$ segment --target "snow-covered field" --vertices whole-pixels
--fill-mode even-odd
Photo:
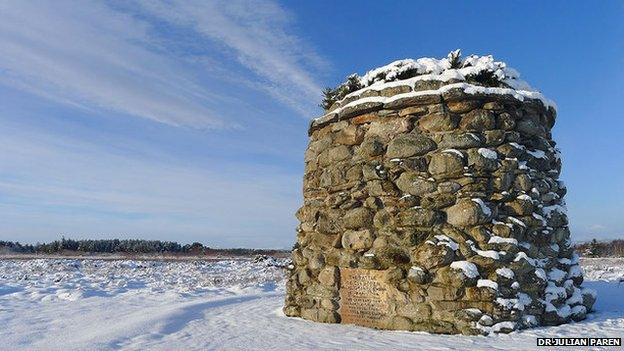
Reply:
[[[504,335],[476,336],[451,336],[391,331],[380,331],[348,325],[326,325],[285,317],[281,312],[284,295],[281,261],[272,259],[256,262],[248,260],[191,261],[77,260],[73,259],[35,259],[31,260],[0,260],[0,350],[409,350],[526,350],[535,348],[536,338],[553,336],[620,337],[624,334],[624,281],[624,259],[582,259],[586,274],[586,285],[598,291],[596,310],[585,321],[562,326],[526,330]]]

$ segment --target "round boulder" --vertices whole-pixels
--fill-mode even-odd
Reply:
[[[405,172],[401,174],[396,182],[397,187],[402,191],[411,195],[420,196],[436,191],[437,187],[436,183],[430,180],[424,179],[415,172]]]
[[[357,230],[359,231],[349,230],[345,231],[342,237],[342,247],[350,249],[356,251],[362,251],[370,249],[372,245],[375,238],[372,232],[367,229],[362,230]]]
[[[480,224],[485,224],[491,217],[491,210],[479,199],[462,199],[456,204],[446,209],[447,217],[447,222],[454,226],[461,227],[465,227],[474,226]]]
[[[348,229],[356,229],[370,227],[373,222],[373,214],[371,210],[367,208],[363,207],[359,207],[348,211],[345,215],[343,219],[343,226]]]
[[[431,159],[429,166],[429,172],[434,176],[448,175],[449,176],[459,175],[463,174],[464,170],[464,158],[459,151],[455,152],[443,152],[434,154]]]
[[[435,149],[436,145],[434,141],[424,136],[416,134],[401,134],[396,137],[389,143],[386,155],[389,158],[404,158],[414,156],[420,156],[425,154],[430,151]]]

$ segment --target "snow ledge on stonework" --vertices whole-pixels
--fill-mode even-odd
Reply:
[[[551,107],[556,110],[556,104],[551,100],[547,98],[538,92],[529,90],[518,90],[510,88],[488,87],[480,86],[463,82],[445,85],[435,90],[414,91],[395,95],[387,97],[381,96],[374,96],[362,98],[351,102],[334,110],[330,111],[325,115],[315,119],[317,121],[330,114],[338,114],[344,109],[367,103],[381,103],[386,104],[400,99],[407,98],[430,95],[440,95],[453,89],[460,89],[467,94],[502,95],[510,96],[520,101],[527,99],[535,99],[541,101],[543,105],[547,108]],[[420,77],[416,77],[403,81],[396,81],[385,83],[390,86],[403,85],[397,83],[406,83]],[[366,88],[357,91],[351,94],[357,93],[358,96],[366,90]],[[381,86],[377,86],[376,89],[382,89]]]

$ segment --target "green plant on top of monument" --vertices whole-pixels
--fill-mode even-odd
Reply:
[[[472,84],[485,86],[488,87],[499,87],[502,83],[498,77],[497,77],[493,71],[489,70],[484,70],[474,74],[470,74],[465,77],[467,82]]]
[[[450,68],[453,69],[458,69],[462,67],[461,52],[459,49],[453,51],[448,54],[448,59],[450,64]]]
[[[354,92],[378,83],[384,83],[409,79],[415,77],[425,75],[437,76],[442,78],[426,78],[435,80],[440,79],[445,81],[450,77],[456,78],[455,72],[447,76],[446,71],[455,70],[459,74],[458,79],[469,83],[475,85],[487,87],[511,87],[506,83],[506,79],[517,79],[512,70],[506,70],[505,64],[501,62],[495,62],[491,56],[481,56],[471,55],[463,59],[459,49],[450,52],[445,59],[424,59],[414,60],[408,59],[395,61],[387,65],[372,70],[362,77],[355,73],[348,76],[344,82],[334,88],[327,87],[322,92],[323,98],[319,106],[326,111],[330,110],[335,103],[341,101],[348,95]]]
[[[333,89],[329,87],[324,88],[322,92],[323,96],[323,100],[319,106],[325,110],[330,109],[333,104],[337,101],[341,100],[347,95],[352,92],[356,91],[362,88],[362,84],[358,75],[354,73],[348,76],[346,81],[337,87]]]

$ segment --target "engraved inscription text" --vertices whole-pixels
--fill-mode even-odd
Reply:
[[[383,318],[387,316],[389,311],[388,298],[388,284],[382,279],[385,271],[349,268],[340,268],[340,305],[339,312],[342,323],[353,324],[370,327],[381,327]]]

